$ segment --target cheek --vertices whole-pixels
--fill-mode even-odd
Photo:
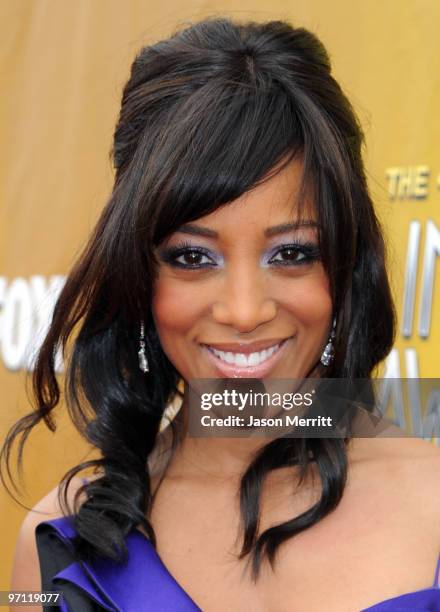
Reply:
[[[292,291],[287,293],[288,297],[285,302],[287,308],[301,321],[303,325],[313,327],[318,334],[321,333],[320,324],[326,329],[332,312],[332,302],[330,293],[328,279],[323,272],[304,278],[292,285]]]
[[[169,333],[183,332],[191,326],[197,318],[198,311],[197,304],[197,299],[194,290],[189,283],[178,282],[174,279],[165,276],[157,280],[154,290],[152,305],[153,317],[160,337],[164,337]]]

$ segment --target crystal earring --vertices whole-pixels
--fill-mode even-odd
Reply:
[[[320,359],[321,363],[325,366],[327,366],[331,364],[334,358],[334,352],[333,339],[335,338],[336,316],[333,321],[333,325],[327,345],[325,347]]]
[[[148,360],[145,353],[145,344],[144,327],[144,323],[141,319],[141,325],[140,338],[139,342],[140,348],[138,352],[139,364],[139,368],[145,373],[149,371]]]

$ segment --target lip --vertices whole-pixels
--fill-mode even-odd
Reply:
[[[265,349],[269,348],[286,340],[286,338],[271,338],[249,343],[208,343],[203,343],[203,345],[211,347],[221,351],[248,354],[255,352],[260,352]]]
[[[276,341],[269,345],[266,344],[267,347],[275,344],[280,343],[278,350],[274,353],[265,361],[261,364],[254,366],[238,366],[234,364],[228,364],[222,360],[209,350],[208,345],[202,344],[201,346],[207,356],[221,377],[228,378],[237,378],[241,377],[258,378],[263,378],[268,375],[273,368],[280,360],[283,356],[292,337]],[[244,350],[236,350],[233,352],[245,352]],[[258,352],[254,349],[247,352]],[[209,345],[217,348],[218,345]],[[232,345],[221,345],[224,346],[234,346]],[[246,345],[249,347],[253,345]]]

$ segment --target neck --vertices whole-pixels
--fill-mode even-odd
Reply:
[[[186,479],[211,478],[215,480],[236,480],[240,478],[260,448],[266,445],[269,440],[263,437],[194,437],[189,434],[189,421],[188,398],[185,394],[181,408],[172,421],[179,441],[178,446],[170,458],[170,462],[166,472],[167,477]],[[163,431],[163,437],[171,437],[171,425]]]
[[[271,439],[263,437],[194,437],[189,434],[189,417],[187,396],[185,394],[182,405],[177,414],[173,419],[173,426],[169,425],[161,433],[156,447],[151,459],[152,472],[161,473],[164,469],[167,478],[172,479],[200,481],[210,479],[214,483],[230,481],[236,484],[259,450],[269,443]],[[347,454],[349,463],[361,461],[370,456],[371,450],[380,444],[380,440],[356,438],[352,438],[347,445]],[[171,443],[173,435],[177,435],[178,440],[176,449],[171,453]]]

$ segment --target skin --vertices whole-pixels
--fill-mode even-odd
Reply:
[[[294,203],[303,165],[298,161],[294,161],[268,181],[229,204],[197,220],[197,225],[214,229],[219,235],[218,239],[185,235],[178,230],[158,248],[159,254],[168,247],[176,245],[184,238],[195,247],[204,247],[211,251],[218,262],[217,267],[201,270],[185,270],[161,262],[152,305],[153,314],[162,347],[183,378],[214,377],[215,371],[206,359],[199,343],[250,341],[268,338],[283,338],[294,336],[285,358],[271,373],[271,377],[300,377],[306,374],[319,358],[326,343],[331,325],[332,307],[327,276],[320,261],[299,264],[305,256],[298,252],[295,257],[290,255],[292,266],[278,266],[268,263],[269,255],[274,254],[272,259],[287,261],[286,255],[274,252],[294,240],[317,242],[317,228],[302,228],[269,238],[264,236],[264,229],[296,220]],[[316,222],[316,216],[310,203],[308,218]],[[208,258],[204,256],[196,262],[207,263]],[[190,262],[189,258],[178,257],[179,261]]]
[[[153,451],[151,458],[152,490],[156,492],[149,518],[156,534],[159,556],[174,578],[202,609],[211,612],[304,612],[353,612],[395,596],[431,586],[440,546],[440,454],[438,448],[417,438],[354,438],[348,451],[349,475],[343,498],[337,509],[311,528],[286,541],[278,551],[274,573],[266,563],[256,586],[246,572],[246,560],[236,559],[241,549],[238,490],[240,474],[250,459],[251,452],[265,440],[248,438],[185,438],[177,450],[158,488],[160,470]],[[302,266],[278,268],[268,264],[268,251],[275,257],[275,247],[297,238],[313,240],[315,230],[310,228],[268,240],[263,237],[264,228],[295,219],[295,196],[301,170],[300,162],[294,162],[278,175],[227,206],[198,220],[197,224],[218,230],[219,240],[184,236],[195,245],[202,245],[214,253],[221,265],[208,271],[183,271],[162,262],[155,290],[153,312],[163,348],[184,379],[216,376],[198,343],[223,342],[294,336],[283,359],[270,374],[272,378],[319,376],[322,368],[315,368],[328,337],[333,315],[327,279],[320,261]],[[265,480],[261,501],[261,522],[259,532],[297,516],[318,500],[320,491],[312,472],[299,490],[294,467],[272,471]],[[57,486],[28,513],[20,529],[10,589],[15,590],[41,590],[41,584],[34,529],[41,520],[61,516]],[[69,490],[70,504],[82,478],[77,476]],[[182,236],[175,234],[166,243],[175,245]],[[186,416],[186,401],[178,413]],[[311,202],[308,217],[314,219]],[[165,439],[170,428],[163,430]]]
[[[328,612],[352,612],[392,597],[430,586],[440,546],[439,495],[433,495],[439,484],[439,450],[419,439],[391,438],[351,439],[347,449],[349,476],[342,501],[336,510],[315,526],[284,543],[279,550],[275,573],[266,562],[256,586],[250,579],[245,560],[236,559],[241,549],[240,514],[238,492],[240,477],[256,449],[268,441],[260,438],[192,438],[186,434],[169,462],[162,482],[154,453],[150,461],[154,502],[148,517],[156,533],[159,555],[172,575],[201,608],[215,612],[225,609],[258,612],[322,611],[323,600]],[[277,267],[272,260],[282,258],[281,247],[295,240],[317,242],[316,228],[306,227],[268,239],[263,234],[267,228],[296,220],[296,197],[303,167],[298,159],[263,184],[229,204],[197,220],[194,224],[217,231],[218,239],[174,233],[158,249],[160,264],[152,306],[153,316],[164,351],[184,379],[217,377],[217,373],[199,344],[231,342],[290,337],[284,357],[271,369],[270,378],[297,378],[326,375],[318,360],[328,339],[333,316],[328,280],[320,259],[305,264]],[[263,486],[259,532],[299,515],[320,498],[320,484],[313,465],[300,490],[295,468],[276,469],[268,475]],[[180,262],[215,263],[214,268],[189,270],[171,266],[164,253],[184,239],[193,246],[208,249],[209,257],[178,257]],[[317,221],[312,201],[307,201],[305,218]],[[188,406],[186,396],[179,412],[186,427]],[[418,525],[417,531],[408,529],[408,525]]]
[[[317,375],[319,360],[328,339],[332,321],[332,306],[328,279],[319,256],[307,261],[307,252],[298,250],[288,253],[285,246],[293,242],[309,242],[317,247],[317,227],[306,226],[268,237],[264,233],[267,228],[297,221],[296,201],[303,169],[301,160],[297,158],[277,174],[231,203],[197,220],[194,225],[217,231],[217,238],[188,235],[178,231],[167,238],[157,249],[160,264],[153,297],[152,312],[163,350],[184,379],[215,378],[219,374],[209,361],[201,344],[289,338],[283,358],[271,369],[270,378],[300,378]],[[226,476],[239,473],[250,458],[250,452],[267,441],[243,438],[191,439],[186,437],[174,461],[174,469],[183,458],[201,464],[213,475]],[[210,268],[184,269],[171,265],[167,257],[168,248],[177,246],[183,239],[193,247],[208,249],[209,254],[194,258],[177,254],[175,259],[188,265],[215,263]],[[311,222],[318,222],[311,199],[306,201],[304,217]],[[290,265],[276,265],[275,261],[288,261]],[[186,397],[182,410],[187,411]]]

